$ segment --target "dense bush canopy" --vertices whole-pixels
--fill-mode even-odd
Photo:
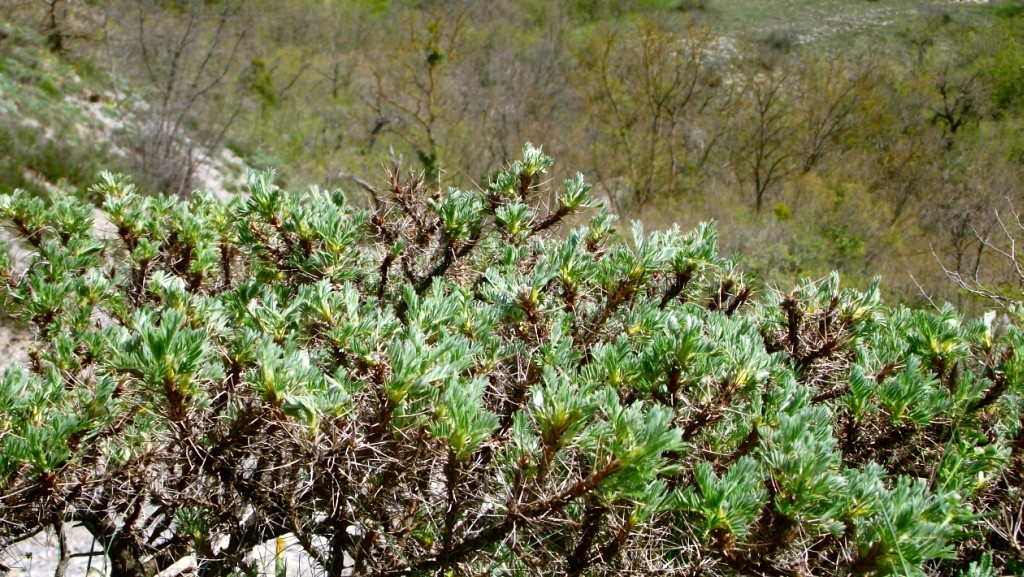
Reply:
[[[496,174],[484,190],[436,189],[395,169],[369,209],[356,208],[341,192],[280,190],[267,173],[250,177],[249,193],[225,204],[200,194],[189,200],[141,195],[126,178],[108,175],[95,187],[113,231],[94,231],[91,207],[68,197],[48,202],[20,193],[0,197],[0,214],[12,240],[31,254],[21,262],[3,259],[6,306],[38,335],[29,364],[9,367],[0,378],[0,547],[70,520],[89,529],[121,575],[149,575],[192,553],[207,576],[252,571],[244,557],[254,545],[290,532],[328,574],[421,575],[517,574],[844,575],[988,575],[1019,571],[1024,433],[1021,406],[1024,334],[991,316],[969,321],[948,308],[932,312],[885,307],[875,288],[863,293],[841,288],[836,275],[786,293],[756,288],[716,251],[715,227],[647,233],[637,225],[621,240],[614,219],[595,202],[581,176],[549,189],[549,157],[528,145],[520,159]]]

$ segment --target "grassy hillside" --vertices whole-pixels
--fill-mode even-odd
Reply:
[[[88,188],[102,171],[137,172],[145,167],[140,158],[140,147],[147,132],[149,119],[145,113],[151,106],[128,85],[121,85],[96,63],[80,55],[56,54],[48,49],[45,36],[29,27],[0,24],[0,148],[6,152],[0,158],[0,190],[24,189],[46,198],[56,194],[73,194],[89,198]],[[222,194],[238,191],[246,166],[229,152],[198,150],[192,185]]]
[[[1019,2],[959,3],[942,0],[655,0],[550,2],[535,0],[425,2],[232,0],[219,3],[110,0],[91,4],[70,4],[54,23],[30,5],[9,9],[9,19],[40,30],[32,42],[20,37],[38,60],[52,62],[10,82],[28,82],[13,114],[4,114],[8,134],[39,160],[12,158],[2,177],[7,186],[35,186],[24,165],[74,190],[102,165],[137,173],[145,189],[183,193],[209,182],[201,169],[209,151],[232,150],[226,173],[238,176],[241,164],[275,168],[288,185],[315,183],[365,193],[364,185],[379,186],[379,165],[396,161],[446,185],[482,186],[497,166],[530,140],[560,159],[554,179],[581,169],[625,221],[638,217],[653,228],[718,219],[725,250],[744,253],[743,267],[769,283],[784,286],[837,269],[859,287],[882,274],[892,297],[920,304],[931,298],[972,304],[948,282],[942,266],[997,284],[1008,280],[997,255],[981,241],[995,234],[995,215],[1020,201],[1024,147],[1023,21]],[[31,78],[68,62],[89,63],[99,90],[68,81],[49,94]],[[133,119],[135,128],[83,140],[84,130],[67,128],[77,113],[56,110],[90,106],[83,123],[110,113]],[[20,118],[32,107],[55,112],[27,115],[63,119],[48,130],[70,137],[43,140]],[[60,58],[46,52],[54,29],[67,36]]]
[[[108,167],[116,170],[120,163],[103,132],[114,114],[102,104],[102,97],[89,89],[78,70],[45,48],[43,37],[31,29],[2,25],[0,29],[0,148],[6,152],[0,157],[0,189],[23,188],[44,195],[57,189],[67,192],[82,192],[101,170]]]

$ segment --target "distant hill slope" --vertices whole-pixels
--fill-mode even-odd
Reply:
[[[44,38],[34,31],[0,22],[0,149],[7,152],[0,156],[0,194],[19,187],[44,196],[56,193],[75,193],[85,195],[101,170],[133,171],[133,136],[140,132],[140,113],[148,106],[128,92],[112,90],[110,81],[83,73],[79,69],[90,67],[70,64],[46,49]],[[228,149],[217,151],[199,151],[194,187],[225,197],[241,189],[246,169],[244,162]]]

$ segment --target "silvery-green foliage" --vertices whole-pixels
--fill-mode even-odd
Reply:
[[[581,176],[549,184],[550,158],[530,145],[482,190],[434,189],[395,170],[368,210],[335,191],[285,192],[267,172],[249,177],[249,193],[224,204],[205,194],[186,199],[144,196],[126,177],[105,174],[95,187],[113,231],[93,231],[90,207],[69,197],[48,203],[20,192],[0,197],[0,216],[9,238],[33,253],[28,260],[0,259],[5,307],[36,336],[28,364],[6,368],[0,379],[0,544],[9,544],[62,521],[79,522],[95,535],[119,575],[150,575],[193,552],[206,576],[250,571],[245,554],[255,545],[291,532],[326,574],[412,575],[501,573],[748,575],[984,575],[1018,571],[1012,545],[1022,538],[1014,504],[1021,501],[1024,437],[1021,419],[1022,337],[1017,327],[994,331],[992,316],[966,320],[954,310],[914,311],[882,304],[876,283],[863,293],[842,287],[836,275],[783,292],[757,287],[717,252],[715,226],[648,232],[636,223],[623,235]]]

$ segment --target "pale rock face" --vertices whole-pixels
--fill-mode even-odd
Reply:
[[[11,322],[3,313],[5,305],[2,295],[0,298],[0,375],[7,365],[17,362],[26,362],[28,358],[28,348],[31,344],[31,339],[28,333],[13,326]],[[8,252],[15,267],[15,270],[19,270],[19,263],[24,263],[31,253],[18,243],[11,243],[8,248]]]
[[[51,532],[40,534],[19,543],[5,552],[0,551],[0,566],[8,569],[8,573],[0,573],[12,577],[28,577],[53,575],[59,562],[58,543],[55,535]],[[258,575],[274,575],[276,550],[282,550],[287,577],[310,577],[324,574],[323,569],[304,552],[294,536],[289,534],[280,539],[280,543],[273,539],[253,549],[247,557],[256,564]],[[90,564],[88,556],[71,557],[65,575],[91,577],[105,577],[110,574],[109,567],[102,554],[97,554]],[[65,527],[69,552],[73,555],[91,551],[99,553],[100,546],[94,542],[90,533],[83,528],[67,523]],[[197,560],[191,556],[183,558],[176,563],[160,572],[157,577],[191,576],[195,574]],[[326,540],[313,536],[314,542],[326,548]],[[353,565],[354,561],[346,556],[346,565]],[[344,574],[351,574],[350,568]]]
[[[0,551],[0,565],[8,566],[9,572],[5,574],[14,577],[45,575],[53,575],[59,562],[58,542],[54,533],[36,535],[15,545],[5,552]],[[67,568],[66,575],[79,575],[87,577],[99,577],[107,575],[102,556],[93,557],[91,565],[88,557],[72,557]],[[74,528],[68,523],[65,527],[69,550],[72,554],[84,553],[99,547],[93,543],[92,535],[83,528]]]
[[[27,352],[27,348],[30,342],[26,335],[17,330],[7,326],[0,326],[0,368],[15,362],[24,362],[28,359]]]

